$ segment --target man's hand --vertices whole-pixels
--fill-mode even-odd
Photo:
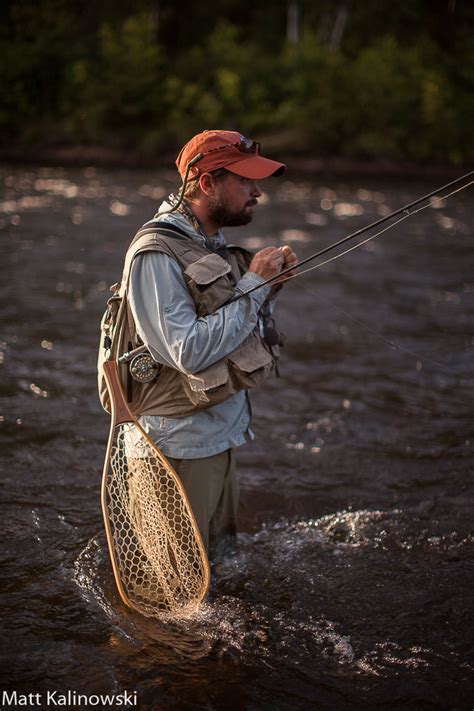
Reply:
[[[267,247],[257,252],[250,263],[248,271],[253,272],[260,275],[263,279],[267,280],[278,275],[281,271],[294,265],[298,262],[296,255],[290,247],[286,245],[282,247]],[[294,274],[294,271],[290,272],[281,279],[282,283],[288,277]],[[275,280],[273,284],[279,283],[281,280]]]
[[[295,267],[298,262],[298,259],[292,248],[286,245],[280,248],[280,249],[284,257],[284,260],[281,271],[283,271],[292,267]],[[282,283],[289,278],[293,277],[297,273],[297,269],[292,269],[288,273],[281,277],[281,279],[276,279],[272,284],[278,284]]]

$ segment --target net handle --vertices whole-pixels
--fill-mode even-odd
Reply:
[[[112,568],[117,589],[124,604],[131,609],[139,610],[130,599],[123,585],[118,561],[116,556],[115,545],[108,516],[107,497],[107,488],[106,483],[110,462],[115,430],[116,426],[125,422],[132,422],[134,418],[126,402],[121,385],[118,368],[116,361],[112,359],[102,364],[111,404],[111,418],[109,435],[102,476],[101,493],[101,501],[104,524]]]
[[[120,380],[118,366],[115,360],[110,360],[104,363],[103,367],[110,396],[112,412],[112,427],[128,422],[132,422],[136,421],[125,399],[122,386]]]

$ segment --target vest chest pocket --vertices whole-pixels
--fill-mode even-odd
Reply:
[[[243,343],[228,356],[228,364],[230,375],[234,383],[235,389],[249,389],[261,384],[270,374],[274,367],[274,361],[270,353],[264,345],[257,331],[253,331],[243,342]]]
[[[209,367],[195,374],[182,375],[182,384],[187,395],[191,402],[198,408],[206,407],[218,404],[237,392],[244,389],[250,389],[262,383],[271,373],[274,367],[274,362],[272,356],[263,344],[258,333],[254,331],[245,339],[241,345],[226,357]]]
[[[231,267],[219,254],[209,253],[187,266],[183,273],[188,287],[196,303],[198,316],[206,316],[228,301],[233,295],[234,291],[230,280],[227,276],[231,271]]]
[[[225,360],[222,360],[195,374],[182,375],[182,384],[187,395],[191,402],[196,406],[207,406],[221,402],[229,396],[229,373]]]

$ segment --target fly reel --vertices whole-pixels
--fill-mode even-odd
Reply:
[[[150,383],[157,377],[160,367],[150,354],[145,352],[146,353],[141,353],[133,357],[129,365],[130,376],[136,381],[140,383]]]

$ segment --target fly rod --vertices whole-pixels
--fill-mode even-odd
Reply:
[[[474,171],[471,171],[466,174],[442,186],[404,206],[360,229],[300,261],[296,264],[283,270],[276,275],[257,285],[246,291],[236,295],[226,303],[232,303],[262,287],[269,284],[287,274],[347,242],[384,223],[403,213],[408,217],[410,214],[410,209],[436,195],[442,191],[470,178],[474,175]],[[472,183],[468,183],[465,187]]]

